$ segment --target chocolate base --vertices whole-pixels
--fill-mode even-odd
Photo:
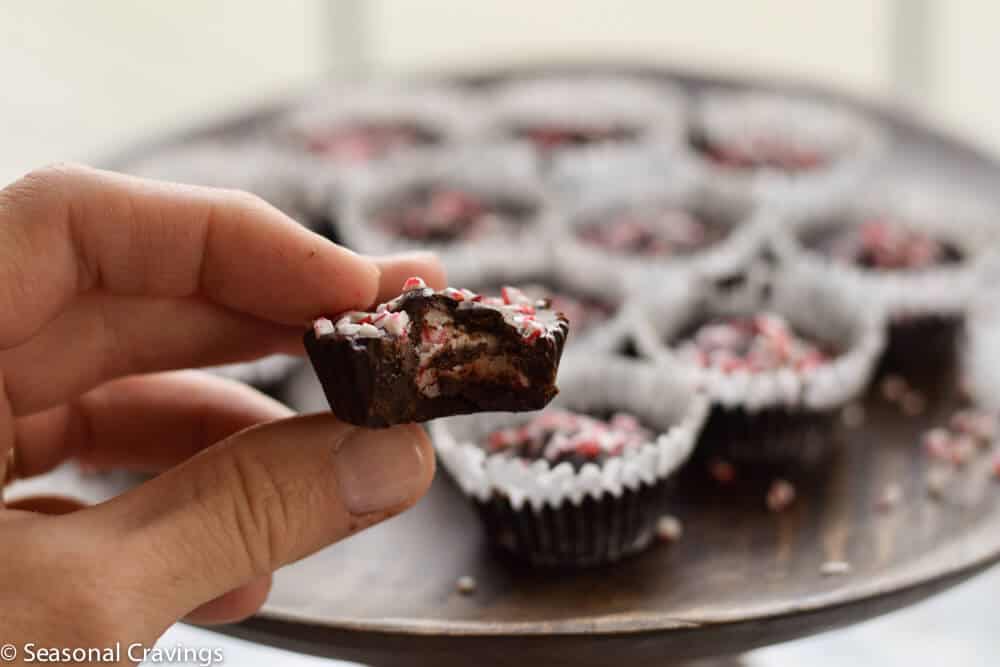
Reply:
[[[663,513],[668,484],[661,482],[654,485],[643,484],[636,490],[625,489],[619,497],[606,493],[599,500],[587,495],[579,505],[566,501],[558,509],[546,505],[540,511],[526,505],[516,510],[505,496],[496,494],[487,501],[475,502],[491,543],[506,554],[536,567],[571,568],[593,567],[615,562],[645,550],[653,542],[656,521]]]
[[[559,362],[568,332],[567,322],[560,314],[550,313],[562,323],[551,329],[551,333],[529,341],[505,320],[503,313],[491,307],[472,307],[440,294],[409,293],[405,296],[400,308],[409,314],[411,325],[408,339],[385,336],[368,338],[335,334],[317,339],[314,330],[306,333],[304,343],[332,410],[342,421],[370,428],[382,428],[404,423],[422,422],[441,417],[489,411],[530,411],[544,408],[558,392],[555,382]],[[455,329],[468,333],[483,333],[495,336],[498,348],[488,352],[482,344],[459,350],[438,354],[429,368],[445,371],[480,358],[502,358],[515,371],[510,374],[479,376],[473,371],[454,377],[438,376],[439,395],[431,397],[421,391],[417,383],[419,367],[418,349],[426,315],[433,309],[444,310],[453,320]],[[528,380],[524,385],[518,380],[518,373]]]

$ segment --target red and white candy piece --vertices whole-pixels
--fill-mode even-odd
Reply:
[[[788,480],[778,479],[772,483],[767,493],[766,500],[766,505],[771,512],[780,512],[788,508],[794,501],[796,497],[796,489]]]
[[[335,333],[335,326],[333,322],[327,318],[318,318],[313,323],[313,328],[316,338],[331,335]]]
[[[402,289],[403,292],[407,292],[426,288],[427,286],[425,281],[419,277],[409,277],[404,283]]]

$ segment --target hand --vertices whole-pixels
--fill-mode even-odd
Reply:
[[[41,474],[68,459],[163,472],[154,479],[106,503],[82,509],[51,499],[24,500],[0,509],[0,598],[0,640],[54,647],[100,647],[137,642],[150,646],[179,617],[202,623],[230,622],[251,615],[265,601],[273,570],[405,510],[425,492],[434,472],[434,456],[422,429],[414,425],[373,432],[341,423],[330,414],[296,417],[282,405],[242,385],[192,371],[163,371],[239,361],[275,352],[299,353],[306,323],[316,316],[365,307],[395,295],[407,275],[419,275],[440,287],[444,277],[437,261],[423,254],[372,261],[325,241],[251,195],[145,181],[80,167],[55,167],[36,172],[0,191],[0,480],[5,479],[3,460],[14,460],[18,477]]]

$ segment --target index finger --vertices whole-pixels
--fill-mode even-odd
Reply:
[[[77,294],[96,289],[120,295],[178,297],[201,295],[221,305],[270,321],[298,325],[322,314],[366,307],[376,298],[380,274],[375,264],[310,232],[261,200],[245,193],[156,182],[78,166],[50,167],[30,174],[0,192],[0,311],[8,315],[0,321],[0,348],[23,342],[59,313]]]

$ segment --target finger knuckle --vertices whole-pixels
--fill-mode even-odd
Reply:
[[[229,528],[241,545],[250,570],[255,574],[260,575],[271,572],[275,566],[283,560],[283,555],[289,550],[295,518],[293,513],[289,511],[286,497],[287,491],[277,480],[269,468],[250,451],[241,451],[237,448],[233,448],[223,472],[224,478],[222,482],[230,492]]]

